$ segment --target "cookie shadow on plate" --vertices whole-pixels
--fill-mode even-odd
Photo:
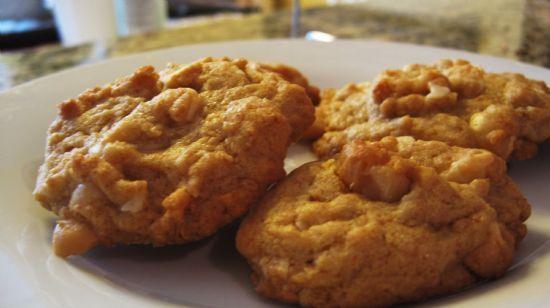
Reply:
[[[295,305],[286,305],[280,302],[263,297],[259,295],[254,291],[254,287],[251,281],[250,276],[252,272],[245,258],[236,250],[235,239],[241,220],[238,220],[224,228],[214,240],[208,256],[212,265],[219,270],[228,273],[239,286],[244,290],[249,290],[246,295],[258,302],[255,307],[299,307]]]
[[[246,261],[237,251],[235,245],[235,239],[241,220],[240,220],[223,228],[222,232],[213,240],[212,248],[209,252],[208,257],[214,267],[231,275],[237,283],[246,287],[250,287],[251,283],[249,277],[250,271]]]
[[[95,247],[84,255],[71,257],[66,260],[74,266],[97,276],[107,279],[115,285],[142,296],[152,297],[169,303],[200,306],[200,302],[186,295],[201,286],[204,275],[203,270],[205,266],[201,260],[206,253],[213,239],[210,237],[196,242],[180,245],[174,245],[163,247],[154,247],[146,245],[135,245],[110,247]]]
[[[139,296],[152,297],[163,302],[196,307],[285,307],[281,304],[262,298],[254,292],[253,286],[249,279],[250,271],[244,259],[240,256],[235,247],[234,238],[240,222],[236,222],[221,229],[213,236],[193,243],[155,248],[151,246],[140,245],[120,246],[108,248],[104,247],[98,247],[94,248],[84,255],[71,257],[67,259],[71,265],[95,275],[106,279],[113,283],[114,287],[120,287],[134,293]]]
[[[513,161],[508,164],[508,173],[513,179],[529,202],[532,208],[532,212],[531,217],[526,221],[529,229],[533,221],[542,215],[542,217],[550,215],[550,207],[548,201],[548,190],[550,167],[550,141],[546,141],[540,145],[536,156],[531,159],[523,161]]]

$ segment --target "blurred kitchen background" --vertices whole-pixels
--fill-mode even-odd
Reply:
[[[73,44],[103,38],[109,38],[109,29],[96,29],[100,28],[110,28],[112,23],[113,33],[119,36],[123,36],[143,32],[159,30],[165,27],[175,27],[209,17],[236,16],[252,13],[271,13],[278,10],[291,8],[292,0],[93,0],[0,0],[0,50],[12,50],[32,47],[44,44],[63,42],[67,44]],[[80,34],[81,38],[76,37],[63,27],[77,28],[71,19],[85,23],[87,18],[94,22],[83,25],[90,32],[96,34],[90,34],[83,30],[74,35]],[[339,1],[309,0],[302,0],[303,7],[319,6],[336,3]],[[157,10],[154,22],[151,16],[152,9]],[[94,17],[94,9],[99,13]],[[110,21],[112,13],[114,19]],[[71,36],[68,40],[65,36]]]
[[[235,40],[289,38],[293,29],[296,37],[313,40],[330,41],[336,39],[364,39],[394,41],[458,49],[513,59],[550,68],[550,0],[291,0],[0,0],[0,90],[68,67],[133,53],[188,44]],[[301,12],[290,13],[294,2],[301,3]],[[299,27],[293,27],[292,16],[299,17]]]

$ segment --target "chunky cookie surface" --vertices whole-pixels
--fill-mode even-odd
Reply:
[[[95,244],[109,245],[138,243],[164,245],[196,240],[214,233],[218,228],[242,215],[270,184],[284,176],[283,163],[288,145],[297,139],[313,122],[313,105],[304,87],[288,81],[272,67],[241,60],[207,58],[188,65],[170,65],[158,74],[151,66],[140,67],[133,75],[119,79],[108,85],[87,90],[76,98],[62,102],[59,106],[59,116],[49,128],[45,163],[41,167],[34,195],[43,206],[59,215],[59,223],[55,232],[53,242],[56,253],[63,256],[81,253]],[[295,79],[300,73],[289,69]],[[299,81],[307,87],[307,81],[302,77]]]
[[[338,152],[347,141],[356,139],[369,140],[379,140],[385,136],[412,136],[417,139],[442,141],[456,146],[487,149],[505,159],[528,159],[536,154],[538,144],[550,138],[550,90],[544,82],[531,80],[519,74],[503,73],[489,73],[463,60],[443,60],[433,65],[410,65],[401,70],[386,70],[371,83],[350,84],[337,91],[331,90],[325,91],[322,96],[321,104],[317,111],[318,122],[316,126],[324,128],[325,134],[314,144],[314,150],[319,157],[328,157]]]
[[[237,234],[237,248],[247,259],[253,270],[252,280],[259,294],[283,301],[317,307],[352,307],[383,306],[419,300],[456,291],[481,279],[493,278],[503,275],[512,262],[516,248],[527,232],[524,222],[530,214],[530,206],[506,173],[505,161],[488,151],[455,147],[436,141],[416,141],[410,137],[387,137],[378,142],[355,141],[345,146],[338,157],[311,163],[298,168],[266,195],[259,205],[253,208],[243,222]]]

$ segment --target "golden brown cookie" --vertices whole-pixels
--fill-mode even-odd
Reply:
[[[526,159],[536,155],[537,144],[550,138],[550,90],[544,82],[531,80],[519,74],[503,73],[487,73],[482,69],[463,60],[443,60],[434,65],[410,65],[401,70],[386,70],[373,83],[350,84],[337,91],[331,90],[323,92],[321,104],[317,111],[317,119],[316,127],[324,127],[325,133],[314,145],[314,152],[321,157],[327,157],[338,152],[347,141],[356,139],[369,140],[379,140],[385,136],[401,136],[410,135],[417,139],[442,141],[457,146],[487,149],[505,159]]]
[[[322,307],[355,307],[382,306],[419,300],[456,291],[481,279],[494,278],[503,275],[512,262],[516,248],[527,231],[524,222],[530,214],[530,206],[506,173],[506,162],[487,150],[453,147],[439,141],[416,141],[411,137],[387,137],[378,142],[355,141],[345,146],[339,156],[323,161],[312,162],[297,169],[270,191],[258,205],[251,210],[238,231],[237,248],[247,259],[253,270],[252,280],[258,293],[268,297],[305,306]]]
[[[283,163],[288,145],[297,139],[313,122],[313,105],[304,88],[285,80],[282,76],[255,63],[242,60],[206,58],[188,65],[170,65],[158,74],[151,65],[140,68],[133,75],[119,79],[108,85],[87,90],[76,98],[62,102],[59,106],[59,116],[49,128],[45,163],[41,167],[34,195],[43,206],[59,215],[59,222],[54,235],[53,243],[56,253],[62,256],[81,253],[94,245],[135,244],[152,244],[157,246],[192,241],[210,235],[223,225],[241,216],[269,185],[285,175]]]

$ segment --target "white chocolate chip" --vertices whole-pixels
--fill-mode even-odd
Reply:
[[[430,82],[429,85],[430,92],[427,96],[426,98],[429,99],[439,99],[444,97],[450,94],[451,90],[447,87],[438,85],[434,83]]]
[[[121,211],[126,212],[136,213],[140,211],[144,208],[145,202],[144,203],[145,200],[143,195],[137,195],[132,198],[122,205],[121,210]]]

